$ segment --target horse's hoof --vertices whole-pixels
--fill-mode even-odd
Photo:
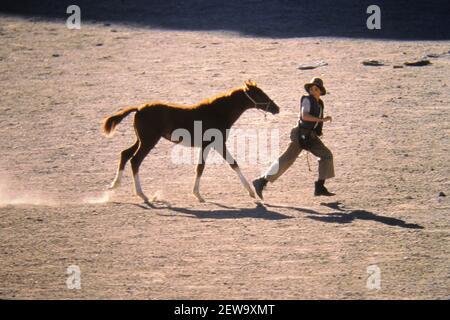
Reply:
[[[203,197],[202,198],[199,194],[195,194],[194,192],[194,195],[200,203],[204,203],[205,201]]]
[[[205,199],[200,196],[196,196],[196,197],[200,203],[204,203],[205,201]]]
[[[152,202],[151,202],[147,200],[148,201],[144,201],[144,205],[145,204],[150,207],[154,207]]]
[[[120,182],[116,181],[113,182],[113,184],[112,182],[108,188],[110,190],[112,190],[118,188],[120,186]]]
[[[148,197],[143,194],[135,194],[142,199],[145,203],[149,203],[150,202],[148,198]]]

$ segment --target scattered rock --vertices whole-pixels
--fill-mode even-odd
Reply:
[[[116,32],[118,31],[115,29],[111,29],[110,31],[115,33]]]
[[[303,70],[307,70],[314,69],[319,67],[328,65],[329,64],[323,61],[318,61],[320,62],[317,62],[309,64],[303,64],[298,67],[298,69]]]
[[[442,203],[440,202],[444,201],[444,199],[446,196],[446,194],[445,193],[441,191],[438,195],[437,198],[438,203]]]
[[[96,46],[103,46],[103,43],[97,43]]]
[[[378,60],[366,60],[362,62],[363,65],[368,66],[384,66],[384,63]]]
[[[56,53],[52,54],[52,57],[60,57],[60,54]]]
[[[388,118],[388,115],[384,114],[381,116],[384,118]]]
[[[431,62],[430,61],[426,59],[423,59],[421,60],[409,62],[405,62],[404,65],[409,66],[425,66],[431,64]]]
[[[429,53],[431,54],[428,54],[424,57],[431,58],[437,58],[441,56],[441,54]]]
[[[449,50],[449,52],[445,52],[438,54],[440,53],[432,53],[426,54],[423,58],[423,59],[432,58],[445,58],[449,56],[450,52]]]
[[[403,68],[403,65],[394,65],[393,67],[394,69],[397,68]]]

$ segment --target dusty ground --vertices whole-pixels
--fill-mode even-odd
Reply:
[[[450,295],[450,206],[448,196],[438,200],[439,191],[450,195],[449,152],[450,59],[432,59],[432,66],[393,69],[394,64],[450,50],[450,41],[391,41],[336,38],[254,38],[226,32],[172,31],[116,25],[84,24],[81,30],[68,30],[64,24],[2,15],[0,19],[0,125],[0,298],[63,298],[117,298],[148,299],[171,298],[341,299],[394,298],[448,299]],[[247,196],[234,173],[224,164],[207,166],[200,189],[208,202],[200,205],[191,194],[195,166],[170,163],[171,144],[162,140],[143,163],[141,178],[144,191],[161,199],[151,209],[132,195],[129,166],[122,187],[110,195],[104,192],[113,178],[120,151],[133,142],[132,117],[126,119],[111,140],[100,134],[101,118],[123,107],[158,100],[189,104],[241,85],[245,79],[252,78],[283,108],[279,115],[265,118],[254,109],[243,114],[235,128],[279,128],[281,150],[287,145],[290,128],[295,125],[302,85],[314,76],[322,76],[330,94],[323,98],[334,121],[326,125],[324,140],[334,152],[337,177],[328,184],[338,196],[324,199],[311,196],[315,172],[309,172],[304,154],[282,178],[268,188],[264,206]],[[68,290],[66,268],[72,264],[81,268],[81,290]],[[369,265],[377,265],[381,271],[381,290],[369,290],[366,286]],[[241,161],[242,172],[251,180],[267,167],[268,162],[252,165]],[[329,65],[315,70],[300,71],[297,65],[323,60]],[[363,59],[381,59],[389,65],[369,68],[360,64]]]

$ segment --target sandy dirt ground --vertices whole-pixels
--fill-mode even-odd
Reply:
[[[0,22],[0,299],[89,299],[227,299],[450,299],[450,182],[449,178],[450,118],[450,58],[433,58],[429,66],[393,68],[395,64],[450,50],[450,41],[395,41],[336,38],[258,38],[231,32],[166,30],[100,23],[83,24],[81,30],[70,30],[62,23],[1,15]],[[131,171],[128,165],[122,186],[110,194],[105,190],[114,177],[120,151],[133,143],[132,116],[123,121],[112,138],[105,138],[100,131],[102,118],[124,107],[159,100],[189,105],[241,85],[250,77],[281,107],[281,114],[264,116],[256,110],[246,111],[236,124],[236,128],[279,129],[280,152],[288,143],[290,129],[296,124],[299,98],[304,92],[302,88],[313,76],[322,76],[330,94],[324,97],[327,112],[335,120],[325,125],[324,141],[334,153],[337,177],[327,184],[337,195],[331,198],[313,197],[313,183],[316,178],[316,161],[310,157],[313,172],[309,172],[305,154],[275,183],[268,186],[263,204],[247,196],[236,174],[225,164],[207,165],[200,189],[207,202],[201,204],[191,195],[195,165],[171,163],[172,144],[164,140],[154,148],[141,166],[141,181],[146,194],[158,197],[152,209],[133,195]],[[269,164],[271,159],[256,164],[240,161],[242,170],[249,180],[259,175]],[[81,290],[67,289],[68,266],[77,265],[81,271]],[[381,289],[368,289],[368,267],[376,265],[381,272]],[[299,70],[298,65],[323,60],[329,64],[314,70]],[[365,58],[385,61],[385,66],[371,67],[360,64]],[[448,197],[437,197],[443,191]]]

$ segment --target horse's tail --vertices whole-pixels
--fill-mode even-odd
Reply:
[[[138,111],[138,107],[128,107],[104,119],[103,126],[103,130],[107,136],[111,135],[117,125],[127,116],[132,112],[134,112]]]

